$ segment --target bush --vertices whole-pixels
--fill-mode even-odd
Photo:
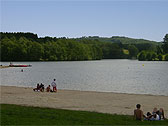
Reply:
[[[158,57],[159,61],[162,61],[163,56],[161,55],[163,54],[159,54]]]
[[[168,54],[166,54],[165,59],[165,61],[168,61]]]
[[[152,60],[154,60],[155,61],[157,56],[156,52],[155,54],[154,52],[152,55]]]
[[[152,60],[152,56],[150,52],[148,52],[146,56],[146,60],[151,61]]]
[[[144,51],[143,51],[139,54],[138,59],[138,60],[143,61],[147,60],[146,59],[146,55]]]

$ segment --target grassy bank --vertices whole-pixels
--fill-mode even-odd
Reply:
[[[134,120],[132,116],[121,115],[117,115],[105,114],[93,112],[79,111],[75,111],[58,109],[44,108],[32,107],[28,107],[15,105],[1,104],[1,125],[168,125],[168,120],[162,121],[144,121],[142,122]]]

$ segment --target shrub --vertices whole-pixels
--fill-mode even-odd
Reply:
[[[146,56],[146,60],[151,61],[152,60],[152,56],[150,52],[148,52]]]
[[[158,54],[154,53],[152,55],[152,60],[156,60],[157,55]]]
[[[142,51],[139,55],[138,58],[139,59],[137,60],[144,61],[146,60],[146,56],[145,52]]]
[[[158,57],[159,61],[162,61],[163,56],[161,55],[163,54],[159,54]]]
[[[165,59],[165,61],[168,61],[168,54],[166,54]]]

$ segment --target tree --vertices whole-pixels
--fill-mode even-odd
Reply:
[[[152,54],[152,60],[155,60],[157,56],[157,55],[154,51]]]
[[[164,38],[163,46],[162,46],[164,53],[168,53],[168,34],[166,34]]]
[[[159,61],[162,61],[162,57],[163,58],[161,54],[159,54],[158,57]]]
[[[151,61],[152,60],[152,56],[150,52],[148,52],[146,56],[146,60]]]
[[[136,58],[139,51],[138,50],[134,45],[130,45],[128,46],[129,54],[131,58],[134,57]]]
[[[41,60],[42,56],[44,52],[43,46],[40,44],[36,42],[32,42],[30,46],[28,48],[28,56],[30,59],[29,60],[33,61],[37,61]]]
[[[158,55],[163,53],[163,51],[161,47],[159,46],[157,46],[157,53]]]
[[[2,61],[6,61],[15,60],[14,55],[13,51],[14,53],[14,49],[16,46],[15,42],[11,41],[8,37],[4,37],[1,41],[1,45],[0,43],[1,49],[1,59]]]
[[[1,60],[4,61],[37,61],[42,60],[46,61],[50,60],[55,61],[79,60],[99,60],[103,58],[106,59],[114,59],[129,58],[136,57],[139,50],[150,50],[148,49],[154,50],[155,48],[152,43],[146,43],[146,45],[144,40],[139,40],[131,39],[124,37],[117,37],[111,38],[111,40],[107,42],[106,40],[98,37],[94,37],[74,39],[70,39],[63,37],[64,38],[49,37],[49,36],[37,38],[39,37],[35,34],[31,33],[21,33],[23,32],[15,33],[4,33],[0,32],[0,36],[1,40],[0,48]],[[144,52],[142,56],[143,57],[139,56],[140,60],[146,60],[146,52]],[[124,48],[125,49],[129,49],[130,56],[129,56],[123,53]],[[156,55],[152,53],[151,52],[151,56],[150,60],[155,59]],[[135,44],[134,45],[135,41],[139,42],[141,43],[139,44]],[[161,52],[159,48],[157,49],[159,54]],[[129,47],[130,40],[132,44]],[[141,42],[144,42],[144,44],[142,43]],[[166,38],[165,41],[167,41]]]
[[[165,61],[168,61],[168,53],[165,57]]]
[[[143,61],[147,60],[146,59],[146,55],[144,51],[143,51],[139,54],[138,59],[138,60]]]

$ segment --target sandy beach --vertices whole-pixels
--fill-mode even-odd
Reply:
[[[139,103],[142,105],[142,109],[145,113],[149,111],[151,112],[152,111],[154,107],[160,108],[160,107],[164,108],[165,112],[165,115],[168,119],[168,96],[163,96],[145,95],[129,94],[101,92],[84,91],[64,90],[60,90],[59,89],[57,93],[43,92],[35,92],[32,90],[33,88],[22,87],[6,86],[0,86],[0,92],[1,96],[0,99],[0,103],[9,104],[13,104],[29,106],[47,107],[52,108],[56,108],[74,110],[79,110],[94,111],[103,113],[120,114],[132,115],[136,104]]]
[[[9,66],[0,66],[0,69],[7,68],[9,68]]]

